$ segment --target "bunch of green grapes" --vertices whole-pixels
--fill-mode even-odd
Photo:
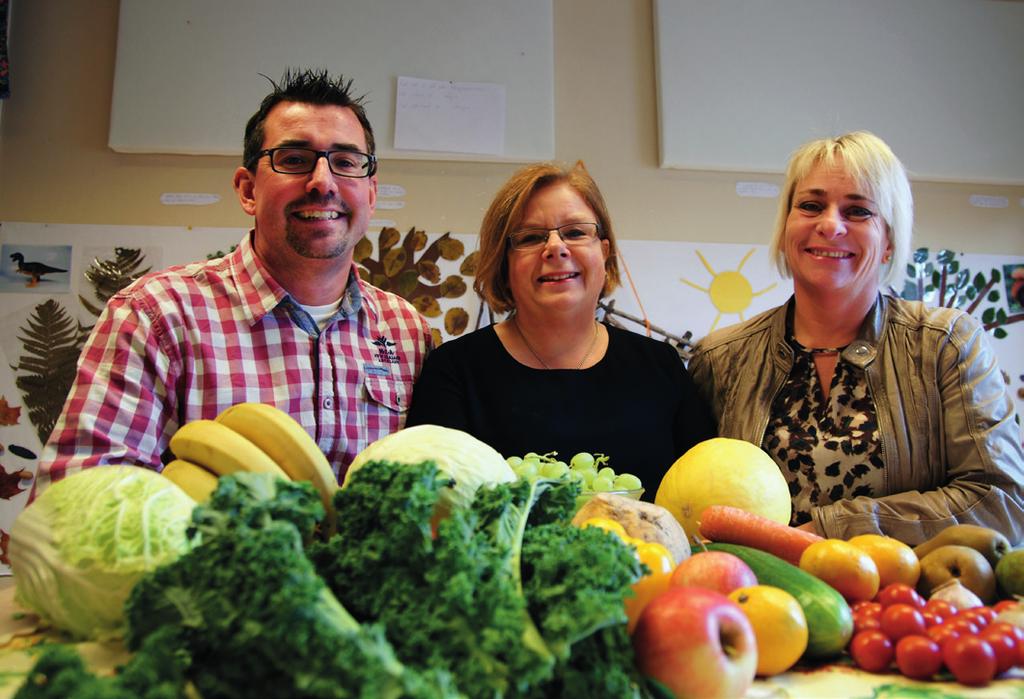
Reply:
[[[544,455],[531,452],[521,457],[515,456],[507,457],[506,461],[518,476],[532,481],[538,478],[558,480],[568,479],[581,482],[583,492],[602,492],[628,490],[635,490],[642,487],[641,481],[636,475],[625,472],[618,474],[608,465],[609,457],[603,454],[577,453],[567,463],[557,458],[557,452],[549,452]]]

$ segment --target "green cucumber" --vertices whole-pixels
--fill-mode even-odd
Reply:
[[[845,648],[853,634],[853,621],[850,607],[839,592],[818,578],[772,554],[753,548],[734,544],[713,543],[705,545],[708,550],[731,553],[741,559],[752,569],[760,584],[778,587],[790,593],[802,607],[807,621],[809,636],[805,658],[826,658],[840,654]]]

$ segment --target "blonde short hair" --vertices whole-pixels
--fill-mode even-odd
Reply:
[[[841,158],[843,168],[858,181],[878,207],[887,228],[892,254],[879,280],[880,285],[891,285],[902,277],[911,252],[913,220],[913,201],[910,185],[905,168],[886,143],[874,134],[864,131],[846,133],[839,137],[816,140],[803,145],[794,152],[788,164],[769,252],[770,257],[781,275],[789,279],[792,275],[785,257],[784,246],[785,229],[797,183],[807,176],[819,163],[831,167]]]
[[[605,263],[606,277],[601,296],[606,297],[620,284],[618,253],[611,221],[605,202],[596,184],[580,160],[571,168],[548,162],[531,164],[514,173],[496,194],[483,219],[479,233],[479,249],[474,289],[494,311],[501,313],[514,310],[515,302],[509,285],[507,256],[509,235],[520,228],[529,201],[535,192],[550,185],[564,183],[576,191],[593,211],[597,220],[600,238],[608,241],[608,253]]]

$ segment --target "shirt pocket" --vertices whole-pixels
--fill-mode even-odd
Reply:
[[[407,382],[388,376],[370,374],[365,377],[364,383],[369,401],[395,412],[404,413],[408,410],[410,386]]]

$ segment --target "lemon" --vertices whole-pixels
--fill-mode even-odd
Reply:
[[[788,484],[778,467],[768,454],[758,447],[746,441],[728,438],[713,438],[698,443],[679,458],[665,474],[656,493],[655,503],[669,510],[681,524],[690,539],[698,534],[698,522],[703,509],[711,505],[727,505],[760,515],[782,524],[789,525],[792,509]]]
[[[784,672],[794,665],[806,650],[808,641],[808,630],[806,618],[800,604],[788,591],[764,584],[735,589],[727,596],[739,605],[749,620],[754,631],[758,651],[757,676],[771,676]]]

